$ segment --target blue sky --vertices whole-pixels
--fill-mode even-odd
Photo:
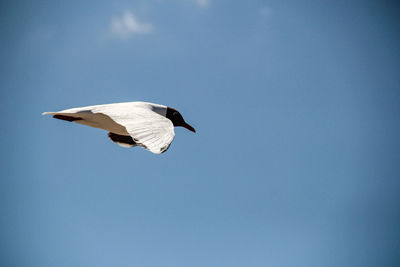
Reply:
[[[399,6],[392,1],[252,1],[240,2],[209,0],[165,1],[1,1],[0,84],[1,151],[0,172],[0,265],[9,266],[320,266],[398,266],[400,259],[399,105],[400,101]],[[176,129],[176,137],[167,153],[156,155],[139,148],[124,149],[109,141],[106,132],[41,116],[42,112],[89,105],[142,100],[166,105],[179,109],[186,121],[197,129],[196,135],[182,128]]]

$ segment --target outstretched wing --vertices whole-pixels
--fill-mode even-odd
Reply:
[[[49,114],[66,116],[70,116],[74,118],[81,118],[73,121],[78,123],[111,131],[109,122],[105,128],[102,123],[109,119],[117,124],[112,127],[122,126],[133,139],[137,145],[141,146],[154,153],[159,154],[165,152],[169,147],[175,137],[174,128],[172,122],[164,116],[160,115],[159,113],[162,106],[143,102],[131,102],[129,103],[123,103],[102,105],[71,109],[58,112],[50,112],[44,114]],[[97,121],[101,119],[99,123]]]
[[[135,143],[156,154],[164,153],[169,147],[173,140],[175,135],[173,125],[171,121],[159,115],[148,114],[140,120],[134,120],[119,121],[127,130],[135,142]]]
[[[174,126],[170,120],[154,111],[160,107],[153,104],[135,102],[137,103],[125,103],[110,105],[95,106],[92,110],[93,113],[101,113],[108,116],[119,125],[122,125],[133,139],[137,145],[141,146],[150,151],[156,154],[164,153],[169,147],[173,140],[175,135],[174,130]]]

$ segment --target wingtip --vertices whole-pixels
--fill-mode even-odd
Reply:
[[[51,115],[55,113],[52,112],[44,112],[40,115]]]

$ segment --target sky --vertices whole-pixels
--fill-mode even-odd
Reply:
[[[0,266],[89,266],[188,267],[219,266],[329,267],[346,266],[400,266],[400,52],[400,8],[395,1],[229,1],[225,0],[73,1],[0,1],[0,117],[1,121],[0,146]],[[141,148],[122,148],[110,142],[105,131],[54,119],[40,113],[76,107],[130,101],[148,101],[176,108],[198,133],[177,127],[175,139],[166,154],[156,155]]]

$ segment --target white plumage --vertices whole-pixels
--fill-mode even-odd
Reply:
[[[159,154],[165,152],[169,147],[175,136],[173,122],[167,118],[167,106],[144,102],[128,102],[126,103],[120,103],[90,106],[68,109],[57,112],[46,112],[42,115],[55,115],[54,117],[105,130],[122,137],[132,137],[134,144],[129,144],[123,142],[111,140],[124,147],[131,147],[137,145],[141,146],[154,153]]]

